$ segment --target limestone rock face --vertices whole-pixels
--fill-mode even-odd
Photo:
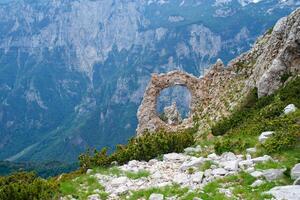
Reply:
[[[164,108],[164,114],[167,119],[167,121],[169,125],[176,125],[180,123],[182,121],[181,116],[177,108],[176,103],[177,102],[172,102],[174,103],[170,106]]]
[[[290,80],[287,76],[295,76],[300,74],[300,9],[298,9],[290,15],[279,20],[272,31],[264,34],[254,45],[252,49],[233,60],[225,67],[222,61],[219,59],[203,77],[198,78],[186,73],[179,71],[174,71],[164,74],[153,74],[151,79],[145,92],[144,97],[137,114],[139,124],[137,130],[138,135],[142,134],[146,131],[154,132],[159,129],[164,129],[168,131],[175,131],[193,126],[193,117],[197,115],[200,127],[198,131],[200,134],[209,131],[211,126],[223,117],[227,117],[238,104],[256,87],[258,90],[259,97],[271,94],[286,82]],[[187,87],[191,94],[192,98],[189,118],[178,125],[163,122],[157,115],[156,110],[156,100],[161,90],[175,85],[179,85]]]

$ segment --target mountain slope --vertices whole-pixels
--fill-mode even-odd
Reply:
[[[0,1],[0,138],[0,159],[17,160],[55,160],[74,161],[78,154],[90,146],[99,148],[105,146],[112,147],[118,143],[124,143],[134,134],[136,126],[136,111],[147,83],[152,72],[164,72],[176,69],[181,69],[197,76],[201,75],[206,67],[220,57],[226,62],[242,52],[248,49],[257,36],[273,25],[277,19],[287,14],[297,6],[297,2],[287,3],[275,0],[266,0],[256,3],[243,3],[235,0],[223,2],[194,0],[188,1],[144,1],[116,0],[102,1],[80,0],[48,1],[36,2],[28,0],[20,1]]]

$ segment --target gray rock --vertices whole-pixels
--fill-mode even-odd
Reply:
[[[233,161],[228,161],[220,162],[220,163],[219,165],[225,169],[229,171],[237,171],[239,167],[239,161],[237,160],[231,160]]]
[[[185,149],[184,150],[185,153],[198,153],[202,151],[201,146],[199,145],[195,147],[189,147]]]
[[[266,194],[270,194],[274,196],[276,200],[300,200],[300,186],[298,185],[293,185],[288,186],[280,186],[272,188],[270,191],[266,192]]]
[[[182,164],[180,168],[183,172],[184,171],[191,167],[197,167],[201,166],[204,162],[205,160],[201,157],[199,158],[195,158],[190,161],[187,161]]]
[[[246,152],[250,154],[255,153],[256,153],[257,149],[254,147],[255,148],[250,148],[246,149]]]
[[[284,114],[287,114],[295,112],[297,109],[297,108],[294,104],[290,104],[284,108]]]
[[[219,168],[212,170],[212,173],[214,176],[219,175],[224,175],[228,172],[223,168]]]
[[[184,184],[190,181],[189,180],[189,179],[187,175],[183,173],[179,173],[175,175],[173,179],[173,183],[174,182],[178,184]]]
[[[237,160],[237,158],[235,154],[231,152],[225,152],[227,153],[223,153],[221,156],[221,159],[226,161],[230,161]]]
[[[243,169],[247,168],[253,165],[253,161],[251,160],[244,160],[239,162],[239,167]]]
[[[267,132],[262,132],[258,139],[260,143],[263,143],[275,133],[272,131],[265,131]]]
[[[180,123],[182,120],[181,116],[177,108],[176,103],[177,102],[173,102],[172,105],[164,108],[164,112],[166,119],[167,117],[168,124],[172,125],[176,125]]]
[[[149,200],[163,200],[164,199],[164,195],[160,194],[159,194],[154,193],[150,195]]]
[[[90,174],[94,171],[92,169],[88,169],[86,172],[86,174]]]
[[[269,170],[265,170],[261,173],[264,173],[262,174],[266,179],[267,181],[271,181],[282,178],[285,175],[282,173],[285,173],[283,172],[287,170],[283,169],[267,169]]]
[[[250,174],[250,175],[256,178],[260,177],[264,174],[263,173],[259,171],[255,171],[251,173]]]
[[[111,184],[114,188],[114,186],[118,186],[123,185],[127,183],[129,179],[126,177],[119,177],[117,178],[116,178],[111,181]]]
[[[163,160],[165,161],[172,162],[184,162],[187,158],[185,155],[176,153],[168,153],[170,154],[166,154],[163,156]]]
[[[202,172],[196,172],[195,174],[191,175],[191,180],[195,183],[201,183],[202,179],[203,179],[204,173]]]
[[[254,158],[253,157],[252,162],[255,163],[266,162],[272,160],[273,160],[271,156],[267,155],[263,155],[265,156]]]
[[[261,180],[257,180],[251,184],[251,187],[257,187],[265,183],[265,182]]]
[[[91,200],[101,200],[101,198],[99,194],[95,194],[88,196],[88,198],[86,199]]]
[[[293,185],[300,185],[300,177],[294,181]]]
[[[218,160],[220,157],[214,153],[210,154],[206,157],[213,160]]]
[[[300,177],[300,163],[297,164],[292,168],[291,173],[291,177],[292,179],[296,179]]]

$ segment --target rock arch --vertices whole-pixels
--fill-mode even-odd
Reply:
[[[201,99],[199,95],[199,79],[192,75],[179,71],[174,71],[164,74],[153,74],[144,94],[143,100],[138,110],[137,116],[139,124],[138,122],[137,134],[139,135],[143,133],[147,130],[151,132],[155,131],[159,129],[164,129],[168,131],[174,131],[187,128],[192,126],[193,121],[192,120],[193,115],[196,110],[196,106],[199,105],[199,100]],[[157,100],[162,90],[176,85],[184,86],[190,91],[191,97],[190,114],[188,118],[184,120],[182,124],[176,125],[171,125],[166,123],[159,118],[156,109],[157,104]]]

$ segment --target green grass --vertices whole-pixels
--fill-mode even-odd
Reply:
[[[137,172],[125,172],[125,174],[128,178],[133,179],[139,179],[141,178],[150,176],[150,172],[149,172],[146,170],[141,170]]]
[[[150,195],[153,193],[163,194],[164,196],[165,197],[163,198],[176,196],[186,200],[192,200],[196,197],[200,197],[200,192],[197,191],[191,192],[190,193],[188,188],[182,188],[178,185],[170,185],[172,186],[168,186],[160,188],[152,188],[144,190],[134,191],[133,191],[131,196],[128,198],[130,200],[143,199],[141,198],[149,199]],[[125,196],[124,195],[122,199],[127,199]]]
[[[96,193],[97,192],[93,192],[98,189],[100,191],[98,194],[100,195],[101,199],[107,199],[107,193],[105,193],[104,188],[97,180],[96,178],[90,175],[82,175],[73,179],[62,181],[60,184],[60,192],[63,196],[67,196],[70,195],[75,198],[82,200],[87,199],[88,196]]]

